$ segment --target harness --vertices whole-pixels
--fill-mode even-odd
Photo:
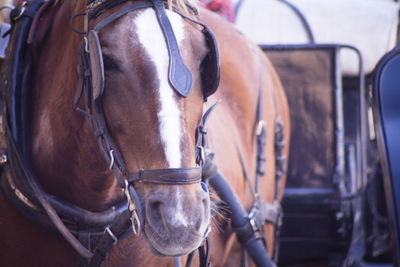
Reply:
[[[105,26],[131,11],[141,8],[154,8],[166,40],[170,57],[169,80],[174,90],[185,98],[191,89],[191,75],[180,56],[178,46],[166,13],[164,4],[159,0],[132,4],[115,12],[97,24],[93,30],[85,29],[85,36],[79,47],[79,59],[78,72],[80,77],[75,97],[75,106],[79,103],[83,94],[85,98],[84,108],[77,107],[77,111],[86,116],[99,143],[100,151],[113,172],[121,189],[125,192],[125,199],[117,205],[103,212],[91,212],[63,201],[45,192],[37,181],[32,170],[28,140],[27,91],[30,85],[31,65],[31,57],[26,41],[34,15],[42,8],[43,0],[33,1],[14,11],[13,27],[10,42],[15,49],[10,50],[6,63],[8,72],[3,87],[4,113],[7,143],[7,153],[3,155],[3,170],[1,185],[6,197],[29,219],[62,235],[81,256],[81,265],[99,266],[113,246],[119,241],[133,234],[140,235],[143,222],[142,207],[133,183],[138,181],[150,183],[173,184],[187,184],[208,182],[218,193],[221,183],[224,179],[212,161],[212,154],[208,148],[205,125],[211,111],[215,108],[216,103],[204,114],[196,133],[196,166],[188,168],[174,168],[150,170],[143,170],[133,173],[128,173],[124,160],[109,135],[100,98],[104,90],[104,74],[101,49],[97,33]],[[255,233],[262,233],[261,226],[265,221],[276,223],[280,217],[279,212],[272,216],[261,215],[260,210],[268,210],[269,206],[260,201],[255,201],[251,212],[245,216],[235,211],[240,202],[231,205],[232,217],[243,218],[242,222],[233,225],[243,247],[256,248],[257,254],[251,253],[253,259],[268,257],[262,238],[256,238],[256,246],[246,244],[253,243]],[[205,70],[202,74],[204,100],[218,89],[219,77],[219,64],[218,49],[213,35],[207,26],[180,13],[184,18],[203,27],[203,32],[210,51],[203,63]],[[84,14],[87,26],[89,20],[99,16],[105,10],[127,0],[116,0],[93,5],[95,1],[87,1],[91,8]],[[263,176],[265,128],[262,124],[257,138],[260,148],[258,149],[257,176]],[[199,247],[199,253],[201,266],[209,266],[209,243],[205,232],[205,246]],[[257,120],[261,121],[261,88],[260,90]],[[231,191],[230,196],[236,196],[228,184],[223,184]],[[193,252],[188,258],[187,266],[189,266],[193,256]],[[260,261],[259,266],[274,266],[264,264]]]
[[[238,144],[233,136],[243,172],[243,175],[247,182],[253,197],[253,204],[248,212],[245,211],[238,198],[222,174],[218,171],[218,167],[212,162],[213,154],[209,148],[206,140],[203,144],[207,151],[206,162],[203,168],[203,179],[212,187],[231,213],[230,216],[232,227],[242,247],[242,259],[241,266],[247,266],[247,254],[249,254],[252,260],[259,266],[266,266],[271,267],[275,266],[278,259],[279,249],[279,242],[278,242],[283,213],[279,201],[279,195],[281,179],[286,172],[285,167],[286,157],[284,153],[285,142],[284,139],[284,125],[278,114],[275,123],[274,144],[275,158],[275,189],[274,200],[272,204],[260,199],[259,188],[259,182],[261,177],[265,175],[265,145],[267,134],[265,121],[262,120],[263,105],[262,101],[263,91],[263,69],[260,63],[260,79],[259,94],[257,102],[256,123],[256,142],[257,148],[256,163],[255,184],[253,185],[245,163],[243,155]],[[270,223],[275,226],[274,237],[274,244],[273,259],[270,258],[266,249],[266,237],[262,227],[266,223]],[[275,109],[277,109],[277,103],[276,96],[273,92],[273,98]],[[256,51],[255,51],[260,61],[262,60]]]

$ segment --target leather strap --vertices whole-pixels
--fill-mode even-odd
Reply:
[[[165,9],[163,2],[160,0],[152,0],[158,21],[164,35],[167,45],[169,56],[169,63],[168,76],[170,84],[182,97],[187,97],[191,89],[192,85],[192,76],[190,71],[185,64],[180,54],[178,44],[176,40],[174,32],[167,15]]]
[[[278,195],[280,190],[280,185],[281,179],[286,172],[285,167],[286,160],[286,156],[284,153],[285,142],[284,137],[284,126],[282,120],[278,117],[276,121],[275,134],[275,163],[276,169],[275,173],[276,181],[277,185],[276,186],[275,199],[278,199]]]
[[[170,184],[179,185],[197,183],[201,182],[202,170],[200,167],[191,167],[187,168],[175,168],[161,169],[141,170],[138,172],[127,175],[127,179],[130,183],[137,182],[143,182],[165,184]]]
[[[98,32],[101,29],[117,19],[130,12],[137,9],[144,8],[152,7],[154,5],[150,2],[144,2],[142,3],[136,3],[123,8],[117,11],[98,23],[95,27],[94,30],[94,31]],[[121,2],[125,2],[128,0],[125,0]]]
[[[113,7],[123,3],[128,1],[126,0],[114,0],[110,1],[104,1],[97,7],[93,9],[94,8],[90,8],[90,2],[86,3],[89,8],[89,18],[92,19],[99,17],[103,12]],[[92,0],[91,2],[93,2]]]
[[[127,231],[130,231],[131,220],[131,216],[130,211],[126,210],[118,216],[114,221],[110,227],[107,227],[102,238],[96,247],[93,253],[93,256],[90,260],[88,266],[91,267],[97,267],[101,265],[101,264],[107,256],[112,247],[122,238]]]
[[[205,126],[208,119],[211,113],[221,101],[222,100],[218,100],[210,107],[208,109],[204,114],[199,125],[198,126],[196,130],[196,161],[200,166],[204,166],[208,159],[210,162],[214,156],[208,148],[207,131]],[[203,180],[205,180],[204,177]]]
[[[41,205],[62,236],[68,241],[71,245],[82,257],[86,258],[90,258],[93,254],[83,246],[79,241],[69,230],[63,222],[54,208],[49,201],[40,185],[37,182],[29,168],[24,167],[22,170],[27,183],[34,193],[37,200]],[[16,147],[16,145],[13,139],[9,137],[10,141],[8,144],[12,147],[8,148],[12,150],[17,161],[20,166],[28,166],[25,163]],[[7,132],[10,133],[10,129],[8,123],[6,123],[7,128]]]
[[[199,254],[199,266],[202,267],[210,267],[211,265],[209,251],[210,253],[210,243],[208,237],[205,240],[205,246],[204,244],[198,248]]]

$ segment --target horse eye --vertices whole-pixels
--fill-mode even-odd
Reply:
[[[109,55],[103,54],[103,58],[104,70],[107,71],[118,71],[119,69],[117,62]]]

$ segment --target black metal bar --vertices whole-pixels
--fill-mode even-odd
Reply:
[[[233,228],[243,228],[247,225],[251,226],[246,212],[241,204],[239,199],[228,183],[219,171],[213,176],[209,179],[209,183],[216,192],[221,199],[221,200],[225,202],[231,211],[230,215]],[[242,243],[243,247],[246,249],[250,256],[257,266],[262,267],[276,267],[275,263],[271,260],[265,247],[261,240],[257,238],[254,232],[253,232],[250,238],[248,238],[246,242]]]
[[[292,9],[297,16],[300,20],[307,34],[310,45],[311,44],[315,43],[315,40],[310,26],[307,20],[304,15],[299,9],[298,7],[286,0],[281,0],[281,2],[285,4]]]

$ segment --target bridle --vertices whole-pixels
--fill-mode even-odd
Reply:
[[[142,209],[139,198],[134,186],[134,182],[181,185],[201,182],[201,160],[196,161],[197,166],[186,168],[171,168],[147,170],[143,170],[133,173],[128,172],[124,159],[109,134],[101,99],[104,89],[104,77],[103,62],[101,54],[101,48],[98,36],[99,31],[122,16],[134,10],[153,7],[155,11],[161,28],[164,34],[170,57],[168,75],[171,86],[182,96],[186,97],[190,91],[192,84],[191,74],[180,55],[178,45],[170,23],[165,11],[164,3],[159,0],[152,0],[151,2],[135,3],[118,10],[101,21],[91,30],[86,29],[86,34],[79,48],[79,61],[78,70],[80,78],[75,100],[76,106],[82,94],[85,93],[85,109],[77,108],[78,111],[87,116],[98,142],[103,156],[116,177],[118,184],[125,194],[127,199],[129,211],[131,212],[132,228],[136,235],[140,234],[143,221]],[[213,42],[210,46],[212,57],[216,60],[213,65],[217,72],[212,88],[205,92],[205,98],[215,92],[219,81],[218,54],[214,36],[207,26],[190,18],[182,16],[190,21],[203,26],[203,32],[207,40]],[[95,8],[91,14],[87,12],[85,16],[86,21],[91,18],[98,15]],[[198,148],[199,154],[202,148]],[[88,20],[84,24],[88,25]]]
[[[144,170],[132,173],[128,172],[124,159],[110,136],[108,129],[101,97],[104,91],[104,69],[98,32],[117,19],[134,10],[146,8],[154,8],[160,26],[164,35],[169,55],[169,61],[168,76],[171,87],[182,97],[186,97],[190,92],[192,85],[192,76],[180,55],[179,48],[171,25],[165,11],[165,4],[160,0],[152,0],[151,2],[133,3],[113,13],[98,23],[93,30],[85,29],[86,34],[79,47],[79,62],[78,66],[79,82],[75,98],[75,105],[79,104],[81,96],[85,95],[84,108],[76,107],[78,111],[86,116],[98,141],[101,152],[110,169],[114,174],[120,187],[124,193],[127,201],[131,227],[134,235],[140,235],[143,223],[143,209],[134,185],[135,182],[175,185],[182,185],[202,182],[202,166],[204,162],[204,148],[201,141],[196,141],[196,166],[185,168],[171,168]],[[207,80],[203,79],[203,91],[205,100],[216,91],[219,83],[219,62],[218,51],[214,35],[207,26],[180,13],[179,14],[185,19],[203,27],[203,33],[207,42],[209,49],[204,68],[207,72]],[[97,9],[85,13],[85,25],[89,24],[90,19],[98,16],[100,12],[106,10],[103,5],[99,12]],[[111,1],[109,7],[126,1]],[[197,138],[202,140],[203,132],[197,130]],[[206,122],[203,118],[202,124]],[[202,130],[205,125],[201,125]]]

